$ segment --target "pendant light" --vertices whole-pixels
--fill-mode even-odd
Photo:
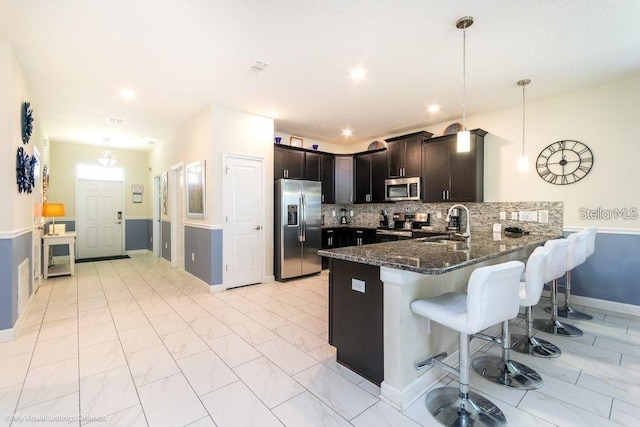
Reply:
[[[532,82],[530,79],[524,79],[517,82],[517,85],[522,87],[522,154],[518,160],[518,171],[523,172],[527,172],[529,169],[529,163],[528,158],[525,154],[525,114],[526,110],[525,103],[525,87]]]
[[[116,163],[116,157],[107,147],[97,158],[98,163],[105,167],[111,167],[115,165]],[[105,146],[108,146],[109,140],[110,139],[105,139],[104,142],[105,142]]]
[[[462,130],[457,133],[457,152],[470,152],[470,133],[467,129],[466,124],[466,29],[472,25],[474,21],[471,16],[466,16],[459,19],[456,23],[456,27],[463,30],[463,101]]]

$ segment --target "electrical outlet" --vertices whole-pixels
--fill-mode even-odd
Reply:
[[[517,221],[518,219],[518,212],[512,212],[511,215],[511,220],[513,220]]]
[[[336,212],[334,209],[332,212],[332,216],[335,217],[336,216]]]
[[[500,213],[500,220],[506,220],[506,212],[502,211]]]
[[[195,261],[195,255],[192,251],[191,256],[191,260],[192,262]]]
[[[538,213],[538,222],[543,223],[548,223],[549,218],[549,214],[548,210],[539,210]]]
[[[352,290],[363,293],[365,293],[365,281],[364,281],[357,279],[353,279],[352,277]]]
[[[350,216],[353,217],[354,215],[354,211],[352,210],[350,210]]]
[[[437,219],[441,219],[442,217],[442,213],[441,211],[437,211],[436,213],[436,217]]]

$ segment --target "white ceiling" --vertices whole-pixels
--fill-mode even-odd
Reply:
[[[521,104],[521,93],[516,81],[530,77],[526,100],[532,101],[640,74],[639,0],[339,0],[0,0],[0,39],[10,42],[28,80],[36,116],[50,140],[98,144],[110,137],[112,147],[150,148],[142,139],[143,135],[167,139],[175,130],[211,103],[265,115],[275,110],[280,112],[275,131],[341,144],[350,144],[446,121],[460,121],[462,98],[462,31],[455,28],[456,19],[470,14],[476,21],[467,31],[467,115],[471,115]],[[255,58],[271,63],[259,76],[246,70]],[[365,67],[368,76],[358,83],[349,79],[349,71],[356,66]],[[117,95],[122,87],[136,90],[137,98],[127,103]],[[427,113],[430,104],[441,105],[440,113]],[[341,130],[348,127],[354,131],[351,138],[342,137]],[[126,120],[121,126],[109,122],[109,117]]]

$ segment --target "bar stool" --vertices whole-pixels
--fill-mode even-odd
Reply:
[[[579,329],[571,325],[559,321],[557,315],[557,280],[565,274],[568,263],[568,251],[569,241],[566,239],[554,239],[546,242],[544,247],[550,250],[545,270],[544,279],[545,283],[551,282],[551,319],[538,319],[534,320],[533,327],[538,330],[551,334],[573,337],[582,336],[583,332]]]
[[[533,336],[533,315],[534,307],[539,302],[544,285],[544,274],[549,253],[549,249],[542,247],[537,247],[530,256],[527,261],[524,277],[524,281],[520,282],[520,307],[526,307],[526,335],[511,334],[511,349],[517,352],[541,357],[550,358],[561,356],[561,351],[558,347],[551,343]]]
[[[565,301],[564,306],[558,308],[558,316],[560,317],[581,320],[591,320],[594,316],[581,312],[577,311],[570,306],[571,292],[571,270],[585,262],[588,256],[590,235],[589,230],[583,230],[579,232],[571,234],[568,238],[570,240],[569,251],[569,266],[566,274],[565,287]]]
[[[593,319],[593,316],[582,312],[577,311],[571,307],[570,303],[571,293],[571,268],[567,272],[565,288],[565,302],[564,306],[558,308],[558,316],[566,318],[581,320],[589,320]],[[585,234],[587,238],[578,240],[578,244],[583,248],[579,248],[585,252],[580,255],[583,256],[579,263],[575,264],[574,267],[584,263],[588,257],[594,253],[595,249],[595,240],[597,232],[597,227],[591,227],[574,234]]]
[[[431,364],[435,365],[458,377],[459,388],[445,387],[432,390],[426,396],[426,406],[430,413],[442,424],[448,426],[506,426],[506,418],[500,409],[489,400],[469,390],[469,335],[475,334],[488,327],[516,316],[518,311],[518,282],[525,265],[517,260],[504,263],[480,268],[473,271],[468,283],[467,295],[452,292],[431,298],[418,300],[411,302],[411,309],[415,314],[425,317],[459,332],[459,371],[440,361],[448,354],[443,353],[416,364],[416,369],[421,369]]]
[[[527,390],[536,389],[542,386],[542,378],[536,371],[523,364],[510,359],[511,337],[509,333],[509,319],[502,321],[502,332],[500,338],[478,333],[473,335],[473,338],[480,338],[485,340],[499,343],[502,347],[502,357],[490,356],[484,356],[473,359],[472,366],[477,374],[488,380],[501,385],[518,389],[523,389]],[[540,261],[544,261],[549,251],[543,248],[536,248],[544,252],[538,254],[534,257],[534,261],[542,256]],[[519,281],[519,305],[522,306],[523,292],[523,284]],[[530,263],[528,260],[524,276],[526,276],[530,269]],[[538,293],[538,299],[542,292],[543,282]],[[544,267],[544,263],[539,261],[540,267]],[[540,282],[542,278],[540,274]]]

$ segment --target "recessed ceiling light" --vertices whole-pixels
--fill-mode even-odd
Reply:
[[[342,135],[348,137],[352,135],[352,130],[348,129],[346,129],[342,131]]]
[[[433,104],[435,105],[430,105],[428,108],[428,112],[433,113],[440,111],[440,107],[441,106]]]
[[[124,99],[125,100],[130,101],[134,99],[135,99],[136,95],[135,91],[134,91],[130,89],[122,89],[120,92],[120,97]]]
[[[356,69],[352,69],[350,75],[353,80],[363,80],[366,75],[366,71],[362,68],[354,68]]]
[[[115,118],[111,117],[111,118],[106,119],[111,123],[119,125],[124,123],[126,121],[123,119]]]

